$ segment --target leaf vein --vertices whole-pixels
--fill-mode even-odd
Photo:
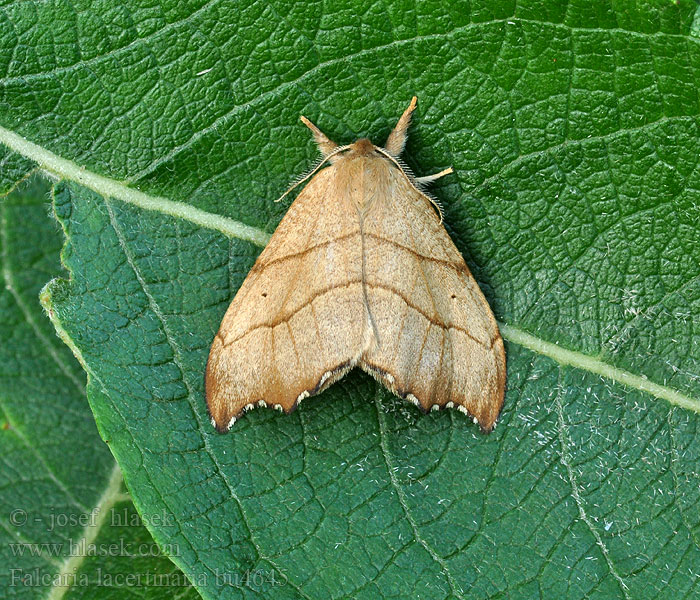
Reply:
[[[63,158],[9,130],[0,126],[0,141],[19,154],[38,163],[43,169],[84,186],[107,198],[111,197],[139,207],[189,221],[202,227],[218,231],[227,236],[264,246],[271,236],[267,232],[232,219],[203,211],[187,204],[149,195],[130,188],[123,183],[83,169],[72,161]],[[560,363],[596,373],[675,404],[689,410],[700,413],[700,400],[686,395],[675,389],[652,382],[642,375],[636,375],[579,352],[569,351],[510,325],[499,323],[502,336],[507,340],[525,347],[536,353],[547,356]]]
[[[202,427],[200,415],[193,404],[194,393],[188,380],[185,376],[185,370],[180,359],[181,351],[169,329],[165,315],[161,310],[156,300],[151,293],[145,280],[135,261],[132,253],[117,221],[112,206],[106,198],[104,200],[111,224],[126,260],[133,272],[153,312],[160,322],[165,337],[173,352],[173,362],[180,371],[182,380],[188,392],[187,398],[201,431]],[[225,484],[231,498],[236,502],[243,522],[248,532],[249,539],[257,554],[258,560],[266,561],[281,574],[284,575],[283,570],[265,555],[253,536],[253,530],[241,500],[223,469],[216,455],[211,449],[207,435],[203,434],[202,437],[206,453],[211,459]],[[295,583],[287,579],[288,583],[303,597],[308,598]]]
[[[452,592],[457,598],[464,598],[461,588],[455,580],[445,559],[439,556],[433,548],[424,540],[420,534],[418,526],[413,516],[407,501],[405,493],[395,474],[387,442],[386,424],[383,415],[382,408],[379,401],[380,387],[376,385],[375,401],[380,437],[380,446],[391,484],[396,493],[400,505],[413,531],[415,539],[428,553],[435,562],[440,566],[442,571],[446,578]]]
[[[579,490],[579,485],[573,468],[571,455],[568,449],[569,439],[568,441],[567,427],[564,421],[563,407],[561,400],[562,384],[560,370],[555,403],[557,414],[557,427],[561,449],[560,459],[567,472],[567,476],[572,490],[572,496],[577,506],[580,517],[590,531],[606,562],[610,573],[617,581],[626,600],[632,600],[628,592],[628,587],[616,569],[609,552],[600,534],[589,517]]]
[[[92,518],[90,518],[81,538],[78,543],[78,547],[89,548],[95,541],[103,526],[108,523],[108,516],[112,508],[125,497],[120,491],[123,479],[119,466],[115,463],[103,494],[91,512]],[[67,558],[60,566],[58,573],[53,577],[51,590],[46,600],[60,600],[72,587],[76,579],[77,572],[80,567],[91,554],[88,552],[77,552]]]

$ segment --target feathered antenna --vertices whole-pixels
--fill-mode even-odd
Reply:
[[[375,149],[395,164],[404,175],[409,183],[416,191],[430,202],[436,209],[440,217],[441,222],[445,219],[442,208],[439,202],[430,195],[424,192],[419,186],[418,180],[414,178],[410,171],[407,167],[402,166],[402,163],[385,149],[380,147],[375,146]],[[438,178],[453,172],[453,168],[449,167],[437,174],[421,178],[419,179],[428,184]]]
[[[324,164],[327,161],[344,151],[348,150],[351,146],[347,145],[345,146],[338,147],[332,152],[323,156],[321,160],[312,168],[310,172],[303,176],[290,186],[275,202],[278,202],[285,198],[292,190],[315,174]]]

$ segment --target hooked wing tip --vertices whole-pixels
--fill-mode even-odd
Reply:
[[[273,394],[274,401],[258,400],[249,402],[241,406],[241,402],[232,402],[225,385],[221,386],[217,378],[210,354],[205,377],[205,389],[207,408],[212,426],[220,433],[227,433],[240,418],[255,407],[271,408],[287,414],[294,412],[302,401],[309,397],[320,393],[342,377],[355,366],[355,362],[350,360],[343,362],[322,374],[312,387],[303,390],[295,396],[280,397]],[[236,407],[232,413],[232,407]]]

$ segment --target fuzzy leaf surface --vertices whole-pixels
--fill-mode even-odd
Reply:
[[[697,596],[700,526],[698,473],[700,388],[699,90],[700,54],[695,3],[518,2],[418,3],[170,2],[135,2],[119,6],[10,3],[4,7],[3,47],[17,48],[0,83],[0,139],[16,152],[66,180],[55,189],[55,211],[68,239],[63,258],[72,279],[54,284],[47,299],[56,325],[83,359],[89,374],[88,393],[101,433],[111,445],[140,510],[165,510],[175,521],[153,528],[158,543],[179,545],[178,564],[206,598],[680,598]],[[420,100],[405,159],[419,176],[453,165],[456,174],[435,186],[449,230],[495,310],[507,342],[508,392],[499,428],[485,438],[464,418],[451,412],[423,415],[355,373],[288,417],[257,409],[222,437],[209,426],[203,395],[203,375],[208,349],[225,309],[286,208],[272,202],[315,157],[315,149],[297,116],[304,114],[339,143],[366,136],[381,144],[414,93]],[[32,43],[49,30],[54,44]]]

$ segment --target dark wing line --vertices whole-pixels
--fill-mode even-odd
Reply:
[[[413,255],[420,260],[441,264],[459,272],[464,270],[462,264],[458,262],[440,259],[422,254],[406,246],[388,238],[372,233],[362,232],[358,230],[318,244],[308,247],[303,250],[275,258],[263,263],[257,263],[252,267],[251,272],[258,272],[272,265],[306,255],[318,249],[322,249],[335,242],[341,242],[358,235],[363,234],[367,237],[393,246]]]
[[[344,241],[360,234],[359,228],[358,230],[320,243],[312,246],[309,246],[303,250],[275,258],[260,264],[255,264],[250,272],[263,270],[270,266],[296,258],[302,257],[318,249],[324,248],[331,244]]]
[[[435,325],[445,330],[455,330],[463,333],[472,340],[481,345],[488,348],[492,347],[495,340],[490,340],[491,344],[487,344],[470,334],[466,329],[451,323],[445,323],[436,319],[425,312],[416,305],[409,301],[401,292],[390,286],[382,284],[367,282],[367,284],[370,288],[381,289],[392,293],[402,299],[407,306],[420,314],[433,325]]]
[[[366,282],[367,287],[378,289],[382,289],[391,293],[401,298],[408,308],[411,308],[420,314],[433,325],[437,326],[444,330],[454,330],[459,331],[480,345],[490,349],[498,338],[491,339],[489,344],[485,343],[472,335],[465,329],[451,323],[445,323],[438,320],[426,313],[416,305],[411,302],[398,290],[390,286],[382,284]],[[316,298],[337,289],[363,283],[361,279],[354,279],[342,283],[329,286],[313,294],[306,302],[296,309],[273,321],[266,323],[262,323],[251,328],[233,340],[229,341],[222,346],[225,347],[240,340],[259,328],[273,328],[289,320],[297,313],[313,303]]]
[[[304,260],[300,260],[292,278],[287,284],[286,295],[283,300],[274,316],[273,320],[277,320],[282,312],[290,297],[293,292],[301,274],[305,266],[306,266]],[[312,234],[315,233],[318,227],[318,220],[313,220],[313,226],[308,228],[308,234],[306,239],[305,248],[308,248],[312,238]],[[264,268],[261,272],[264,272]]]
[[[361,279],[353,279],[348,281],[328,286],[312,294],[302,305],[295,309],[286,313],[280,317],[280,311],[277,312],[275,319],[252,327],[234,339],[229,341],[222,346],[225,347],[242,339],[252,332],[262,328],[273,328],[290,320],[296,314],[308,306],[312,304],[315,299],[334,290],[362,283]],[[320,337],[320,330],[318,330],[319,335]]]

